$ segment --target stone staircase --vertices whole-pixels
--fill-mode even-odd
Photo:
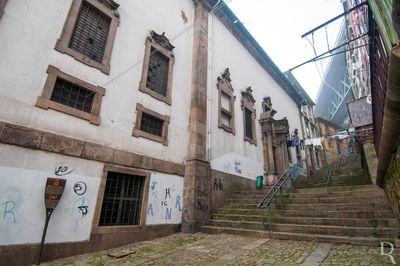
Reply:
[[[215,213],[206,225],[201,228],[204,233],[222,233],[246,235],[263,236],[272,238],[298,240],[312,240],[339,243],[370,245],[380,245],[380,241],[389,241],[393,243],[398,236],[398,225],[384,191],[377,186],[369,184],[365,176],[357,172],[359,179],[356,183],[353,175],[346,176],[342,173],[338,182],[344,185],[327,187],[320,184],[304,182],[301,189],[297,188],[291,192],[282,193],[282,206],[279,205],[280,201],[278,198],[278,206],[271,204],[271,233],[268,224],[268,209],[263,210],[256,207],[265,195],[266,191],[237,191],[226,201],[226,205]],[[303,188],[308,184],[309,188]]]

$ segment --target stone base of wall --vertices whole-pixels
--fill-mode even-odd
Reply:
[[[378,161],[377,156],[375,151],[375,147],[372,142],[370,143],[364,143],[363,146],[364,151],[365,155],[366,167],[368,171],[368,175],[370,179],[373,184],[376,184],[377,175]]]
[[[397,153],[394,157],[391,163],[386,176],[385,177],[385,190],[391,204],[393,210],[397,219],[400,224],[400,144],[397,148]]]
[[[225,204],[225,199],[229,198],[234,192],[239,191],[247,191],[256,190],[256,181],[242,177],[222,172],[215,170],[211,170],[211,184],[212,188],[211,199],[211,213],[216,213],[217,209],[223,207]]]
[[[125,245],[133,243],[165,236],[173,234],[181,231],[181,225],[155,225],[153,226],[138,226],[134,232],[130,231],[129,233],[120,231],[115,233],[102,233],[92,234],[89,241],[79,242],[48,244],[45,245],[42,257],[42,262],[54,260],[59,258],[72,256],[80,254],[98,251],[106,249]],[[39,244],[33,244],[29,245],[13,245],[0,247],[0,265],[6,265],[11,266],[16,265],[28,265],[35,264],[38,257],[40,246]]]

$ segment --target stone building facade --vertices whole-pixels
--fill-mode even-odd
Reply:
[[[299,107],[303,99],[241,23],[228,7],[211,0],[188,0],[139,2],[126,0],[69,0],[57,1],[47,0],[30,2],[2,0],[0,4],[0,67],[0,177],[2,184],[0,191],[0,264],[16,265],[36,262],[46,215],[44,196],[47,178],[66,179],[66,185],[62,197],[51,217],[46,237],[43,260],[99,250],[179,232],[197,232],[214,210],[224,204],[225,197],[238,190],[255,189],[255,176],[264,175],[267,182],[273,182],[290,164],[286,137],[296,131],[302,137]],[[268,123],[274,125],[274,130],[268,130]]]

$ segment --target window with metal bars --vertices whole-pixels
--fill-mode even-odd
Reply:
[[[114,172],[108,172],[107,177],[99,223],[99,226],[133,225],[137,225],[140,224],[140,217],[145,177]]]
[[[245,109],[245,136],[251,139],[253,139],[253,128],[252,113],[253,112],[246,108]]]
[[[91,113],[93,101],[96,93],[85,88],[72,83],[57,77],[52,94],[50,100],[54,101],[73,108],[89,113]]]
[[[109,33],[111,22],[111,18],[90,4],[86,1],[83,1],[75,26],[73,33],[70,40],[69,47],[85,55],[98,62],[98,63],[102,63],[105,50]]]
[[[163,126],[164,122],[163,120],[149,114],[143,112],[142,114],[140,126],[140,130],[157,136],[162,137],[163,130]]]
[[[147,81],[146,86],[150,89],[164,96],[168,95],[167,94],[168,81],[169,63],[169,58],[159,51],[152,47],[149,61],[149,65],[147,75]]]

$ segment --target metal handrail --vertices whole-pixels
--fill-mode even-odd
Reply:
[[[258,208],[265,208],[270,202],[278,192],[279,190],[285,182],[286,182],[292,171],[293,170],[286,170],[278,179],[273,186],[264,197],[260,203],[258,204]],[[266,204],[265,201],[272,192],[273,192],[273,194],[267,202]]]
[[[275,199],[275,204],[277,207],[277,203],[276,196],[279,191],[281,196],[280,199],[281,203],[280,201],[281,206],[283,205],[282,198],[282,187],[286,182],[291,175],[292,171],[293,170],[286,170],[278,179],[275,183],[274,185],[264,197],[262,201],[258,204],[258,208],[262,208],[262,224],[265,225],[264,218],[264,211],[268,206],[268,215],[269,233],[271,237],[271,215],[270,204],[273,199]]]

